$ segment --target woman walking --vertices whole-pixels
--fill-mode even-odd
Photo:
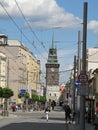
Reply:
[[[50,107],[48,107],[50,106],[46,107],[45,111],[46,115],[46,117],[47,123],[49,118]]]

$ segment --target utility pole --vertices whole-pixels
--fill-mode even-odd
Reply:
[[[7,60],[7,83],[6,84],[9,89],[9,76],[10,78],[9,71],[9,58],[8,56],[6,62]],[[6,102],[6,109],[7,113],[10,113],[8,112],[9,110],[9,99],[7,97]],[[8,114],[7,114],[7,115],[8,115]]]
[[[26,90],[27,94],[28,92],[28,70],[26,70],[27,75],[26,78],[26,88],[27,86]],[[28,111],[28,98],[25,97],[26,105],[26,111]]]
[[[81,54],[81,33],[82,32],[78,31],[78,65],[77,63],[78,67],[78,76],[80,74],[81,68],[80,69],[81,65],[80,67]]]
[[[9,89],[9,57],[7,57],[7,86]]]
[[[75,111],[75,88],[76,76],[76,56],[74,56],[74,78],[73,91],[73,114]]]
[[[82,32],[78,31],[78,51],[77,64],[77,75],[79,76],[81,70],[80,66],[81,67],[80,65],[81,63],[80,59],[81,61],[81,33]],[[77,91],[77,106],[78,118],[78,122],[79,124],[79,119],[80,111],[79,113],[80,109],[80,95],[78,95],[78,89]]]
[[[86,46],[87,32],[87,2],[85,2],[84,5],[84,10],[83,25],[83,46],[82,50],[83,48],[82,53],[82,72],[85,73],[86,73]],[[80,108],[80,130],[85,130],[85,93],[83,94],[81,94],[80,101],[81,101]],[[84,84],[81,89],[82,89],[82,93],[86,87],[86,84]]]

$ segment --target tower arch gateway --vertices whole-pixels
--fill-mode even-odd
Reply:
[[[49,50],[47,63],[45,64],[46,68],[46,97],[48,101],[51,100],[51,101],[54,100],[57,102],[59,98],[60,94],[59,85],[59,70],[60,64],[58,63],[57,50],[55,46],[54,48],[54,43],[52,39],[52,46]]]

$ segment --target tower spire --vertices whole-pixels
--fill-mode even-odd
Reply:
[[[54,49],[54,34],[53,32],[52,41],[52,49]]]

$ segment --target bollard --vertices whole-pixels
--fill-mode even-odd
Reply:
[[[2,112],[2,116],[9,116],[9,112],[7,110],[3,110]]]

